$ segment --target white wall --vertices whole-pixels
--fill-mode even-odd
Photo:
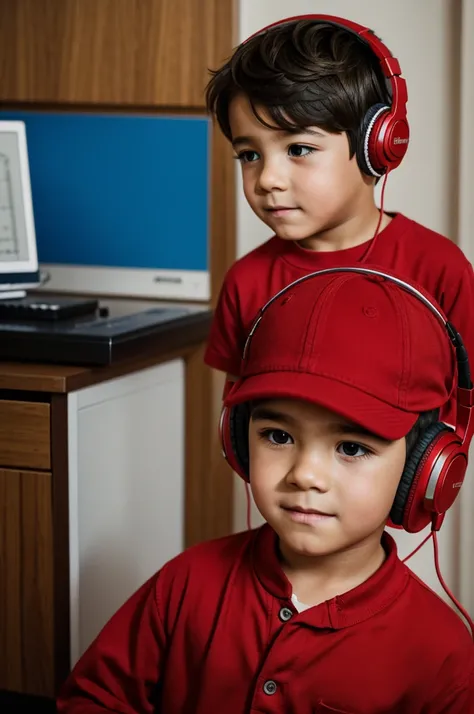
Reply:
[[[474,165],[474,139],[472,130],[474,113],[474,34],[474,3],[470,0],[463,0],[462,5],[461,97],[460,108],[460,155],[460,177],[458,203],[459,217],[458,243],[470,260],[474,262],[474,206],[472,186],[472,169]],[[474,613],[474,567],[472,554],[474,553],[474,529],[473,524],[474,502],[474,443],[470,452],[471,461],[463,488],[461,506],[460,551],[460,597],[470,613]]]
[[[455,238],[456,227],[458,176],[458,110],[457,79],[459,72],[457,59],[459,44],[453,7],[456,3],[446,0],[374,0],[290,0],[240,0],[240,41],[265,25],[288,16],[309,13],[323,13],[342,16],[369,26],[379,35],[399,60],[408,85],[409,102],[408,111],[411,133],[410,149],[402,165],[388,179],[386,191],[386,209],[400,211],[434,229]],[[241,256],[269,237],[269,231],[252,213],[246,204],[238,178],[237,215],[237,253]],[[458,532],[456,513],[451,513],[440,535],[441,566],[446,579],[451,586],[458,590],[456,555]],[[440,592],[434,569],[431,546],[427,545],[412,561],[412,567],[423,579]],[[235,526],[239,530],[245,527],[245,496],[243,484],[236,480]],[[409,552],[422,538],[396,533],[402,554]],[[465,81],[472,81],[472,71]],[[254,511],[254,524],[259,519]]]

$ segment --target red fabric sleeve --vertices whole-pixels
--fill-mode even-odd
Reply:
[[[456,679],[450,679],[456,672],[449,672],[447,667],[445,672],[441,672],[439,678],[433,690],[432,702],[423,708],[421,714],[474,714],[474,671],[461,685],[455,686]]]
[[[240,364],[246,337],[241,314],[239,297],[237,287],[232,277],[232,273],[228,273],[222,287],[214,315],[204,359],[206,364],[216,369],[238,377],[240,373]]]
[[[58,714],[102,714],[107,711],[123,714],[151,714],[156,711],[155,697],[162,670],[166,640],[155,597],[157,578],[156,574],[136,592],[110,620],[90,647],[78,662],[59,695],[57,702]]]

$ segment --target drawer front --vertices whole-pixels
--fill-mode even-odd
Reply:
[[[51,464],[50,404],[42,403],[0,400],[0,467],[30,468],[35,469],[50,470]]]

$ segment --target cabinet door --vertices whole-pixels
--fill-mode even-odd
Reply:
[[[53,561],[51,473],[0,469],[0,688],[18,692],[39,695],[54,695],[53,624]]]
[[[14,0],[0,3],[0,99],[8,101],[23,101],[123,105],[204,107],[204,88],[209,78],[208,68],[215,68],[230,54],[233,11],[233,0]]]

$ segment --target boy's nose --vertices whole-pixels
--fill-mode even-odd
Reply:
[[[264,193],[269,193],[276,190],[279,191],[287,189],[287,178],[283,167],[276,161],[265,161],[259,175],[257,189]]]
[[[320,459],[307,458],[297,460],[288,474],[287,479],[292,485],[296,486],[301,490],[315,489],[321,492],[329,491],[331,482],[330,467]]]

